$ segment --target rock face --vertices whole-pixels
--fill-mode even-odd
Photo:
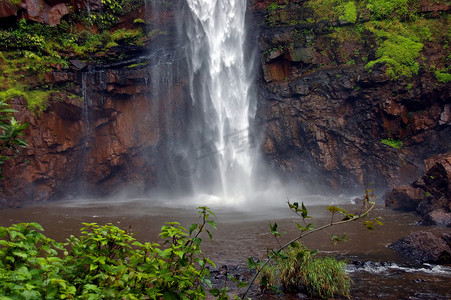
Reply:
[[[18,199],[29,199],[33,201],[40,201],[55,197],[84,194],[103,195],[127,187],[143,192],[157,183],[155,177],[160,177],[166,167],[164,157],[158,156],[165,144],[182,136],[184,113],[190,109],[185,107],[189,101],[183,101],[184,89],[181,74],[172,73],[175,84],[158,98],[150,98],[152,84],[146,85],[146,82],[151,82],[153,75],[158,76],[154,68],[159,66],[137,68],[99,70],[83,73],[54,74],[54,77],[81,82],[81,94],[85,95],[85,102],[79,98],[71,99],[59,99],[56,94],[45,111],[37,116],[26,110],[19,100],[12,107],[21,111],[16,115],[19,120],[30,124],[25,134],[29,147],[16,159],[9,161],[5,169],[5,176],[12,179],[3,182],[4,197],[11,200]],[[181,70],[176,60],[171,67]],[[15,206],[19,204],[11,201],[9,206]]]
[[[432,172],[414,185],[396,188],[387,202],[390,207],[419,211],[426,216],[423,222],[448,224],[449,204],[449,162],[438,165],[426,160],[435,154],[451,152],[451,110],[449,84],[438,83],[433,74],[424,69],[411,78],[390,79],[383,64],[375,64],[370,73],[365,67],[366,61],[376,58],[376,42],[369,37],[364,43],[352,37],[330,39],[332,26],[344,29],[349,25],[338,21],[299,24],[298,19],[308,20],[312,13],[301,0],[285,1],[249,0],[249,57],[256,53],[257,93],[256,130],[259,135],[264,159],[281,176],[311,186],[320,186],[338,192],[353,190],[360,192],[371,182],[379,192],[391,187],[412,182],[427,170]],[[177,36],[176,21],[172,11],[151,14],[150,22],[164,32],[167,40],[153,37],[148,49],[117,46],[106,54],[119,59],[114,64],[93,66],[73,58],[68,70],[55,70],[46,76],[49,85],[69,86],[68,91],[80,96],[74,98],[54,94],[46,110],[39,115],[28,112],[22,99],[16,99],[12,106],[19,111],[17,119],[31,123],[25,134],[30,146],[19,156],[5,165],[3,174],[12,180],[3,182],[2,202],[7,206],[19,206],[21,202],[38,201],[83,193],[102,195],[128,187],[141,192],[157,186],[182,187],[189,183],[176,181],[177,154],[172,151],[174,145],[182,143],[191,118],[195,113],[191,103],[184,49],[171,38]],[[67,11],[66,1],[52,0],[26,0],[21,4],[26,10],[24,16],[35,21],[56,24]],[[442,57],[449,55],[431,41],[422,53],[425,59],[438,67],[443,65]],[[101,0],[73,0],[70,5],[75,9],[100,8]],[[422,10],[433,15],[447,9],[423,0]],[[16,6],[1,3],[4,13],[0,17],[13,16],[18,12]],[[380,141],[391,139],[404,142],[401,149],[392,148]],[[286,8],[277,15],[267,7],[277,2]],[[123,16],[133,23],[140,16]],[[443,174],[447,171],[446,179],[434,180]]]
[[[427,170],[426,174],[414,182],[409,186],[405,185],[395,187],[385,195],[385,205],[389,208],[406,211],[417,211],[422,217],[421,224],[428,225],[451,226],[451,152],[450,152],[427,159],[425,163]]]
[[[415,232],[389,245],[390,248],[400,253],[404,256],[418,263],[432,263],[447,264],[451,263],[451,259],[450,236],[448,235],[437,236],[429,232],[421,231],[419,232]]]
[[[52,5],[47,4],[44,0],[24,0],[20,5],[20,7],[25,9],[26,11],[24,15],[25,19],[31,20],[50,25],[54,25],[58,24],[63,16],[69,13],[68,7],[63,3],[59,3]]]
[[[20,11],[20,16],[25,18],[25,19],[47,24],[50,25],[56,25],[60,23],[61,18],[69,13],[69,9],[66,3],[70,1],[60,0],[50,0],[46,1],[42,0],[24,0],[17,5],[13,4],[8,1],[4,1],[0,2],[0,19],[8,17],[18,16],[18,12]],[[74,3],[78,3],[75,0]],[[24,10],[23,12],[20,10]]]
[[[192,112],[186,63],[183,50],[171,37],[175,36],[174,20],[168,17],[164,29],[168,34],[152,38],[149,48],[120,46],[111,49],[109,55],[116,56],[127,54],[128,59],[116,61],[108,65],[90,65],[78,60],[71,60],[69,69],[54,71],[46,75],[46,80],[53,85],[66,86],[67,94],[53,93],[46,109],[39,113],[32,113],[23,99],[16,97],[11,106],[18,111],[15,116],[19,121],[30,123],[23,136],[29,145],[15,158],[4,165],[4,175],[8,180],[2,180],[0,204],[9,207],[18,207],[24,203],[84,195],[97,196],[128,189],[141,194],[152,188],[164,185],[171,187],[181,183],[175,180],[172,170],[175,155],[169,146],[183,139],[186,123]]]
[[[341,42],[331,38],[330,27],[341,26],[335,21],[313,24],[299,23],[299,19],[306,19],[313,14],[301,1],[278,1],[284,5],[284,10],[266,10],[272,1],[253,1],[259,31],[258,42],[260,49],[260,68],[257,122],[262,125],[262,149],[266,161],[283,176],[312,185],[321,184],[336,191],[362,190],[371,182],[381,192],[392,186],[413,181],[424,172],[423,160],[433,155],[451,150],[451,120],[449,116],[450,86],[437,84],[433,74],[422,72],[410,79],[390,80],[383,65],[377,63],[369,73],[362,58],[375,58],[375,42],[369,38],[363,43],[356,37],[348,36]],[[403,141],[402,149],[398,149],[388,146],[380,141],[391,139]],[[429,54],[432,60],[443,55],[438,48],[431,46]]]

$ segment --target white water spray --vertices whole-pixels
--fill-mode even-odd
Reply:
[[[191,26],[187,26],[186,30],[190,43],[188,58],[188,63],[190,68],[191,96],[195,105],[202,107],[206,129],[202,133],[202,143],[208,143],[210,155],[214,153],[217,164],[214,168],[217,173],[215,176],[219,182],[217,189],[208,194],[214,194],[224,201],[241,201],[245,194],[251,189],[252,160],[252,140],[249,130],[249,120],[254,117],[255,111],[250,105],[250,94],[251,80],[248,75],[244,53],[246,0],[186,0],[192,15]],[[203,180],[201,175],[198,180]]]

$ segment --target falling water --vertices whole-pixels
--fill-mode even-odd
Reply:
[[[197,130],[199,141],[197,158],[204,158],[200,163],[204,170],[209,163],[210,167],[209,172],[198,175],[198,182],[193,183],[198,192],[216,195],[230,200],[237,201],[251,188],[252,161],[252,138],[249,132],[250,120],[254,115],[254,111],[250,105],[251,95],[250,91],[251,83],[248,73],[244,54],[246,1],[238,0],[186,0],[191,14],[189,23],[186,27],[186,33],[190,42],[187,55],[190,74],[190,88],[193,105],[199,107],[204,119],[201,128]]]

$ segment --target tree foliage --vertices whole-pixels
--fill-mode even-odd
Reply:
[[[17,111],[11,109],[9,104],[0,99],[0,162],[0,166],[7,160],[14,156],[20,148],[23,148],[27,146],[27,143],[21,138],[23,135],[23,129],[24,131],[29,124],[23,124],[17,121],[11,114]],[[0,176],[2,176],[2,171],[1,166],[0,169]]]
[[[95,223],[84,223],[80,237],[71,236],[64,245],[46,237],[40,231],[44,230],[38,223],[23,223],[0,228],[0,293],[1,299],[156,299],[201,299],[206,297],[205,286],[210,284],[208,277],[209,273],[207,265],[215,265],[204,256],[200,247],[202,242],[202,233],[206,232],[210,237],[208,226],[216,227],[215,222],[209,219],[213,213],[206,207],[200,207],[199,211],[202,221],[198,224],[192,224],[188,231],[176,222],[169,222],[162,227],[160,236],[165,240],[164,246],[154,243],[140,243],[129,233],[111,224],[101,226]]]

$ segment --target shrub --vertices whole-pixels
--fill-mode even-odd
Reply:
[[[286,251],[281,253],[260,275],[260,285],[262,289],[274,288],[274,286],[279,286],[284,290],[290,292],[306,291],[312,297],[328,298],[335,297],[349,297],[351,279],[345,272],[346,264],[344,261],[338,261],[333,258],[327,257],[323,258],[315,257],[317,251],[311,251],[303,245],[296,244],[288,247]]]
[[[111,224],[101,226],[95,223],[84,223],[80,237],[71,236],[66,244],[57,243],[40,233],[43,229],[38,223],[21,223],[7,228],[0,227],[0,296],[24,299],[53,299],[58,298],[107,299],[203,299],[206,295],[204,286],[209,284],[207,264],[215,265],[203,255],[200,246],[202,242],[201,233],[206,232],[211,238],[211,234],[206,228],[207,224],[215,227],[215,223],[208,218],[213,214],[207,207],[199,207],[202,223],[190,225],[189,231],[176,222],[167,223],[162,228],[160,236],[165,240],[165,248],[155,243],[140,243],[129,233]]]
[[[19,148],[23,148],[27,147],[27,143],[21,138],[23,135],[23,129],[24,131],[29,124],[23,124],[17,121],[11,114],[16,111],[10,108],[9,103],[8,105],[0,95],[0,97],[0,161],[0,165],[1,165],[18,151]],[[0,167],[0,178],[3,178],[2,174],[2,170]],[[0,229],[0,239],[3,233]]]
[[[289,209],[302,219],[302,224],[295,222],[300,233],[282,246],[278,238],[283,235],[278,230],[277,223],[269,224],[270,230],[279,245],[277,250],[269,249],[266,261],[257,263],[253,258],[248,258],[248,266],[257,270],[241,299],[245,298],[256,279],[260,277],[260,286],[264,289],[276,289],[276,284],[280,284],[287,290],[297,290],[304,287],[311,296],[328,297],[338,295],[349,297],[350,281],[344,270],[345,263],[332,258],[312,259],[317,251],[311,251],[297,242],[308,235],[321,231],[325,231],[329,227],[361,220],[364,226],[369,230],[373,230],[375,224],[383,225],[379,216],[373,220],[366,220],[370,212],[375,206],[375,197],[371,190],[367,188],[361,204],[360,213],[350,213],[339,206],[328,206],[327,210],[331,213],[330,223],[317,227],[312,223],[307,223],[307,219],[312,219],[303,203],[288,203]],[[348,240],[346,235],[341,236],[330,235],[331,242],[335,243]],[[341,220],[336,220],[337,215]]]
[[[350,291],[350,284],[351,280],[345,271],[346,265],[345,261],[338,261],[331,257],[319,258],[314,257],[318,251],[312,251],[302,245],[295,245],[294,247],[290,246],[285,253],[282,253],[281,258],[279,258],[275,269],[280,279],[280,283],[286,291],[298,291],[306,288],[309,295],[313,297],[330,298],[340,296],[349,297]]]

